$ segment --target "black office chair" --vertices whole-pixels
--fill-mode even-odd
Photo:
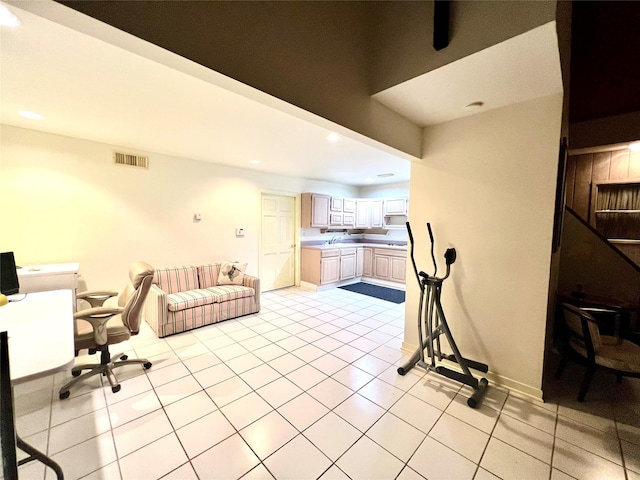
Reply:
[[[578,395],[578,401],[583,402],[595,372],[599,368],[615,374],[619,384],[623,376],[636,377],[640,378],[640,346],[622,338],[615,336],[600,335],[597,319],[584,309],[565,303],[560,304],[562,313],[561,317],[562,323],[560,331],[560,337],[561,359],[556,374],[556,378],[560,378],[567,363],[571,358],[586,365],[586,371]]]
[[[143,305],[152,283],[154,275],[154,267],[144,262],[136,262],[130,266],[129,275],[130,281],[118,298],[118,307],[101,306],[108,298],[115,296],[115,292],[102,291],[86,292],[77,296],[91,303],[92,308],[77,312],[74,316],[76,324],[75,343],[76,354],[79,350],[87,349],[91,352],[101,352],[101,360],[99,364],[89,364],[72,367],[72,374],[74,378],[59,390],[59,399],[65,399],[69,397],[71,387],[83,380],[98,374],[105,375],[109,381],[113,392],[118,392],[121,387],[112,369],[132,364],[142,364],[145,369],[149,369],[153,365],[146,359],[128,359],[126,355],[121,353],[111,356],[108,346],[125,341],[139,332],[142,316]],[[82,370],[90,370],[81,375]],[[89,322],[89,328],[85,322]]]

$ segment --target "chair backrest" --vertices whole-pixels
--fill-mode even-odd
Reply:
[[[602,342],[596,318],[587,312],[573,305],[566,303],[561,303],[564,319],[569,335],[582,342],[589,356],[593,355],[599,351],[602,345]]]
[[[144,261],[135,262],[130,266],[129,273],[130,281],[118,298],[118,304],[124,308],[121,318],[123,323],[134,336],[139,332],[142,316],[143,305],[152,284],[155,272],[153,267]]]

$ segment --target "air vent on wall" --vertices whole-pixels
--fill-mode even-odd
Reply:
[[[135,167],[142,168],[148,168],[149,164],[149,158],[146,156],[124,153],[120,152],[114,152],[114,160],[115,164]]]

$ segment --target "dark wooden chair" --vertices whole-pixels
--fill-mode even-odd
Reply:
[[[562,356],[556,374],[556,378],[560,378],[567,363],[571,359],[576,360],[586,365],[586,371],[578,395],[578,401],[583,402],[592,379],[596,370],[601,369],[615,374],[619,384],[624,376],[635,377],[640,377],[640,346],[622,338],[615,336],[601,335],[598,325],[597,319],[586,310],[567,303],[560,303],[561,312],[560,347]]]

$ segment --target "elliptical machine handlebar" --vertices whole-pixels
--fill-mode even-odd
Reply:
[[[444,277],[440,278],[436,277],[437,271],[437,263],[435,257],[434,250],[435,242],[430,223],[426,224],[431,244],[431,255],[434,267],[434,272],[432,276],[422,271],[418,271],[414,256],[414,240],[409,222],[406,222],[407,231],[410,243],[410,254],[414,270],[419,284],[422,285],[421,278],[425,280],[445,280],[450,274],[450,267],[456,260],[457,256],[455,248],[451,248],[447,249],[444,255],[446,266],[446,273]]]
[[[414,241],[411,228],[409,223],[407,220],[406,226],[410,243],[410,255],[415,275],[419,285],[420,285],[421,290],[425,290],[420,279],[420,275],[418,271],[414,256]]]
[[[434,272],[433,277],[436,277],[437,271],[437,263],[435,258],[434,249],[434,244],[435,244],[433,235],[430,223],[428,221],[427,224],[427,229],[429,234],[431,246],[431,253],[432,261],[434,265]]]

